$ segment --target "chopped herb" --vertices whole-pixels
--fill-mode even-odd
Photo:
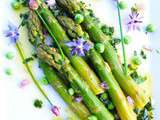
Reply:
[[[115,107],[111,101],[109,101],[107,107],[109,110],[113,110]]]
[[[141,50],[140,54],[143,59],[147,59],[147,56],[145,52],[143,51],[145,50]]]
[[[153,120],[153,110],[152,112],[153,108],[151,102],[151,100],[144,108],[143,110],[136,109],[134,110],[137,115],[138,115],[137,120]]]
[[[34,101],[34,106],[37,108],[42,108],[43,102],[41,100],[37,99]]]
[[[27,64],[29,62],[34,60],[33,57],[28,57],[30,58],[26,58],[23,62],[23,64]]]
[[[114,33],[114,27],[109,27],[105,25],[104,24],[101,28],[102,32],[107,35],[112,36]]]
[[[112,38],[114,39],[110,40],[110,42],[114,49],[117,51],[117,50],[116,46],[121,43],[121,39],[117,38]]]
[[[21,13],[20,16],[21,20],[22,18],[21,26],[27,25],[26,24],[28,21],[29,13],[27,12],[25,13]]]
[[[134,72],[130,74],[130,75],[137,84],[140,84],[147,80],[147,77],[146,76],[142,77],[143,76],[138,75],[137,71],[134,71]]]

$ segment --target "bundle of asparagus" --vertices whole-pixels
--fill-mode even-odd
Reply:
[[[54,59],[53,60],[47,57],[51,55],[44,56],[43,53],[46,51],[49,51],[49,47],[48,49],[46,45],[44,48],[46,48],[45,51],[42,51],[38,46],[42,44],[43,42],[42,35],[40,29],[41,27],[37,25],[39,25],[36,19],[37,19],[35,14],[32,13],[34,12],[30,12],[30,18],[28,23],[28,27],[30,35],[29,35],[32,40],[30,40],[32,44],[36,44],[38,51],[38,57],[45,61],[51,66],[57,68],[60,72],[59,67],[58,63],[54,64]],[[98,99],[89,89],[87,85],[86,86],[82,79],[79,81],[83,82],[78,84],[81,84],[82,90],[84,89],[84,92],[86,91],[87,93],[82,93],[82,97],[84,95],[83,99],[88,106],[88,107],[92,113],[93,113],[100,119],[105,119],[103,120],[109,119],[113,119],[112,115],[111,115]],[[47,67],[44,63],[40,62],[40,66],[43,68],[44,72],[44,73],[48,73],[46,75],[49,81],[54,85],[54,87],[61,95],[64,100],[73,108],[76,113],[78,113],[79,117],[83,119],[87,119],[87,116],[89,116],[89,114],[87,110],[80,104],[76,104],[71,97],[66,95],[66,90],[61,92],[65,92],[63,94],[58,90],[63,90],[57,86],[55,82],[57,82],[56,81],[60,83],[59,80],[60,79],[57,75],[53,74],[56,72],[54,71],[53,70],[51,75],[50,71],[51,73],[51,68],[47,68]],[[74,79],[75,80],[78,80],[78,75],[74,70],[70,68],[71,66],[69,68],[69,72],[71,75],[66,75],[66,77],[72,77],[73,74],[74,75],[73,78],[67,78],[73,80],[71,83],[73,85],[73,88],[75,88],[74,86],[78,86],[73,84],[76,84],[74,83]],[[38,35],[40,35],[41,33],[41,39],[37,39]],[[64,69],[68,71],[68,67]],[[50,54],[54,53],[51,50]],[[57,56],[53,58],[57,58],[56,59],[59,57]],[[36,36],[32,36],[35,35],[36,30]],[[59,60],[57,61],[61,61],[63,60]],[[54,80],[54,84],[53,84],[53,80]],[[65,74],[69,73],[66,71],[67,73]],[[51,77],[49,76],[50,74],[51,76]],[[66,72],[61,72],[64,73]],[[56,54],[58,55],[58,53]],[[80,77],[79,79],[81,79]],[[79,87],[75,87],[77,88]],[[44,57],[46,58],[43,58]],[[63,88],[64,90],[64,87]],[[85,98],[87,99],[84,99]],[[93,103],[90,103],[91,102]]]
[[[71,56],[70,54],[70,50],[65,44],[69,39],[65,32],[58,23],[57,21],[51,12],[44,3],[39,7],[38,11],[43,19],[44,19],[43,21],[46,26],[46,23],[49,29],[50,29],[49,32],[53,32],[51,33],[50,33],[53,38],[54,36],[58,41],[59,39],[60,46],[62,47],[63,51],[69,59],[70,59],[71,63],[77,71],[81,76],[88,84],[94,93],[97,95],[104,92],[104,91],[100,86],[100,81],[98,77],[97,77],[93,71],[88,65],[81,57],[77,56]],[[52,34],[53,34],[55,35],[53,36]]]
[[[68,13],[74,17],[75,17],[77,13],[79,13],[84,16],[84,20],[82,23],[83,28],[86,30],[91,38],[92,41],[96,43],[102,43],[105,45],[105,49],[102,55],[104,59],[109,65],[114,76],[125,93],[133,98],[136,106],[138,108],[142,108],[149,102],[149,98],[145,91],[138,86],[132,79],[130,76],[124,74],[121,66],[118,61],[118,58],[116,53],[113,48],[109,42],[110,37],[105,35],[101,30],[96,24],[94,21],[94,18],[90,15],[90,11],[85,7],[84,3],[80,2],[79,2],[76,0],[56,0],[56,3],[63,9]]]
[[[108,91],[111,97],[113,102],[116,107],[120,117],[123,120],[134,120],[136,119],[136,115],[135,114],[131,108],[128,104],[128,102],[125,97],[122,91],[117,82],[112,75],[111,71],[107,69],[106,64],[100,54],[96,52],[97,51],[93,48],[92,48],[87,55],[87,56],[92,63],[94,67],[97,72],[97,73],[101,79],[101,80],[106,82],[109,88]],[[76,24],[73,20],[66,16],[58,16],[58,20],[61,25],[65,28],[66,32],[69,31],[68,34],[70,37],[76,38],[75,39],[79,37],[83,37],[85,36],[84,32],[85,33],[82,29],[80,25]]]
[[[83,120],[87,120],[91,114],[95,115],[99,120],[112,120],[115,118],[113,116],[96,96],[106,91],[99,85],[101,84],[100,80],[105,82],[109,87],[108,91],[111,99],[115,106],[119,116],[123,120],[137,120],[136,115],[129,104],[126,99],[125,94],[131,96],[134,100],[135,104],[137,108],[142,108],[146,105],[149,100],[148,96],[145,93],[131,78],[131,77],[123,73],[121,65],[118,61],[117,55],[112,46],[108,41],[111,37],[104,34],[101,30],[96,24],[94,20],[93,16],[90,15],[90,11],[85,7],[83,3],[76,0],[56,0],[57,4],[64,10],[63,12],[69,13],[68,16],[74,17],[78,14],[80,14],[85,18],[82,22],[82,26],[76,23],[70,18],[66,16],[54,16],[52,12],[48,8],[43,1],[37,0],[39,4],[37,6],[35,3],[36,8],[28,14],[30,14],[27,26],[28,26],[30,42],[34,45],[37,52],[37,55],[40,60],[39,64],[47,78],[49,82],[57,91],[73,111],[77,114],[79,118]],[[79,37],[89,43],[93,46],[97,43],[101,43],[105,45],[105,49],[102,55],[99,53],[92,47],[86,52],[86,56],[84,56],[87,60],[77,55],[71,55],[72,52],[70,48],[67,44],[72,38],[76,40],[80,38]],[[72,101],[74,97],[67,93],[67,87],[65,83],[64,84],[64,79],[58,75],[65,76],[65,77],[74,90],[78,92],[83,98],[83,104]],[[45,44],[41,23],[45,26],[52,38],[56,41],[57,45],[54,48]],[[82,27],[89,33],[89,37],[86,39],[86,32],[82,28]],[[87,62],[91,64],[91,66],[88,65]],[[90,36],[92,41],[89,40]],[[92,66],[94,70],[91,69]]]
[[[90,113],[86,107],[81,103],[75,102],[73,96],[69,95],[67,87],[65,85],[61,79],[57,74],[55,70],[53,69],[47,64],[41,61],[39,63],[41,68],[42,68],[47,79],[52,86],[60,95],[63,99],[75,113],[79,118],[83,120],[88,118],[90,115]],[[40,22],[37,16],[34,12],[30,11],[29,14],[27,25],[29,36],[30,42],[35,46],[36,50],[39,45],[44,43],[44,37],[42,31],[42,27]]]

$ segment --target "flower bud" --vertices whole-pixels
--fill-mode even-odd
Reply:
[[[34,0],[30,0],[29,3],[29,5],[30,9],[35,10],[37,10],[39,6],[38,7],[38,3]]]
[[[51,109],[52,113],[56,116],[59,116],[60,114],[59,108],[57,106],[53,106]]]

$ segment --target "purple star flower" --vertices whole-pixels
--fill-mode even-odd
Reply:
[[[133,12],[130,14],[129,13],[129,18],[128,18],[126,23],[128,31],[131,30],[140,30],[140,27],[143,22],[142,19],[144,17],[140,16],[140,14],[136,12],[131,11]]]
[[[65,44],[69,47],[72,48],[71,52],[71,56],[76,55],[81,56],[85,56],[85,52],[86,54],[91,48],[92,47],[90,43],[86,41],[82,38],[77,39],[79,40],[69,42]]]
[[[6,37],[10,38],[11,42],[16,43],[19,38],[19,34],[18,29],[15,25],[11,24],[8,25],[8,31],[7,29],[4,33]]]

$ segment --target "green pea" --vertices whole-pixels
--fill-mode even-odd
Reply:
[[[96,116],[92,115],[93,116],[89,116],[88,119],[89,120],[98,120]]]
[[[127,3],[123,1],[120,1],[119,3],[119,7],[122,11],[123,10],[127,8]]]
[[[21,7],[21,3],[17,1],[15,1],[11,3],[12,8],[16,10],[19,10]]]
[[[84,16],[81,14],[76,14],[74,19],[76,23],[80,24],[81,23],[84,21]]]
[[[103,53],[105,49],[105,48],[104,44],[100,43],[98,43],[95,45],[95,49],[96,49],[98,53]]]
[[[131,37],[127,35],[127,36],[124,37],[124,42],[127,46],[130,42],[131,44],[132,38]]]
[[[155,31],[155,29],[154,25],[150,24],[148,26],[147,24],[146,31],[146,32],[150,32],[151,33]]]
[[[6,56],[6,58],[10,60],[13,59],[14,56],[12,52],[7,52],[5,56]]]
[[[73,88],[69,88],[68,91],[68,92],[71,96],[74,95],[74,91]]]
[[[108,94],[106,93],[103,93],[103,95],[102,93],[100,97],[102,97],[100,98],[104,100],[108,99]]]
[[[12,76],[12,70],[9,68],[8,67],[5,71],[6,74],[10,76],[11,74]]]

